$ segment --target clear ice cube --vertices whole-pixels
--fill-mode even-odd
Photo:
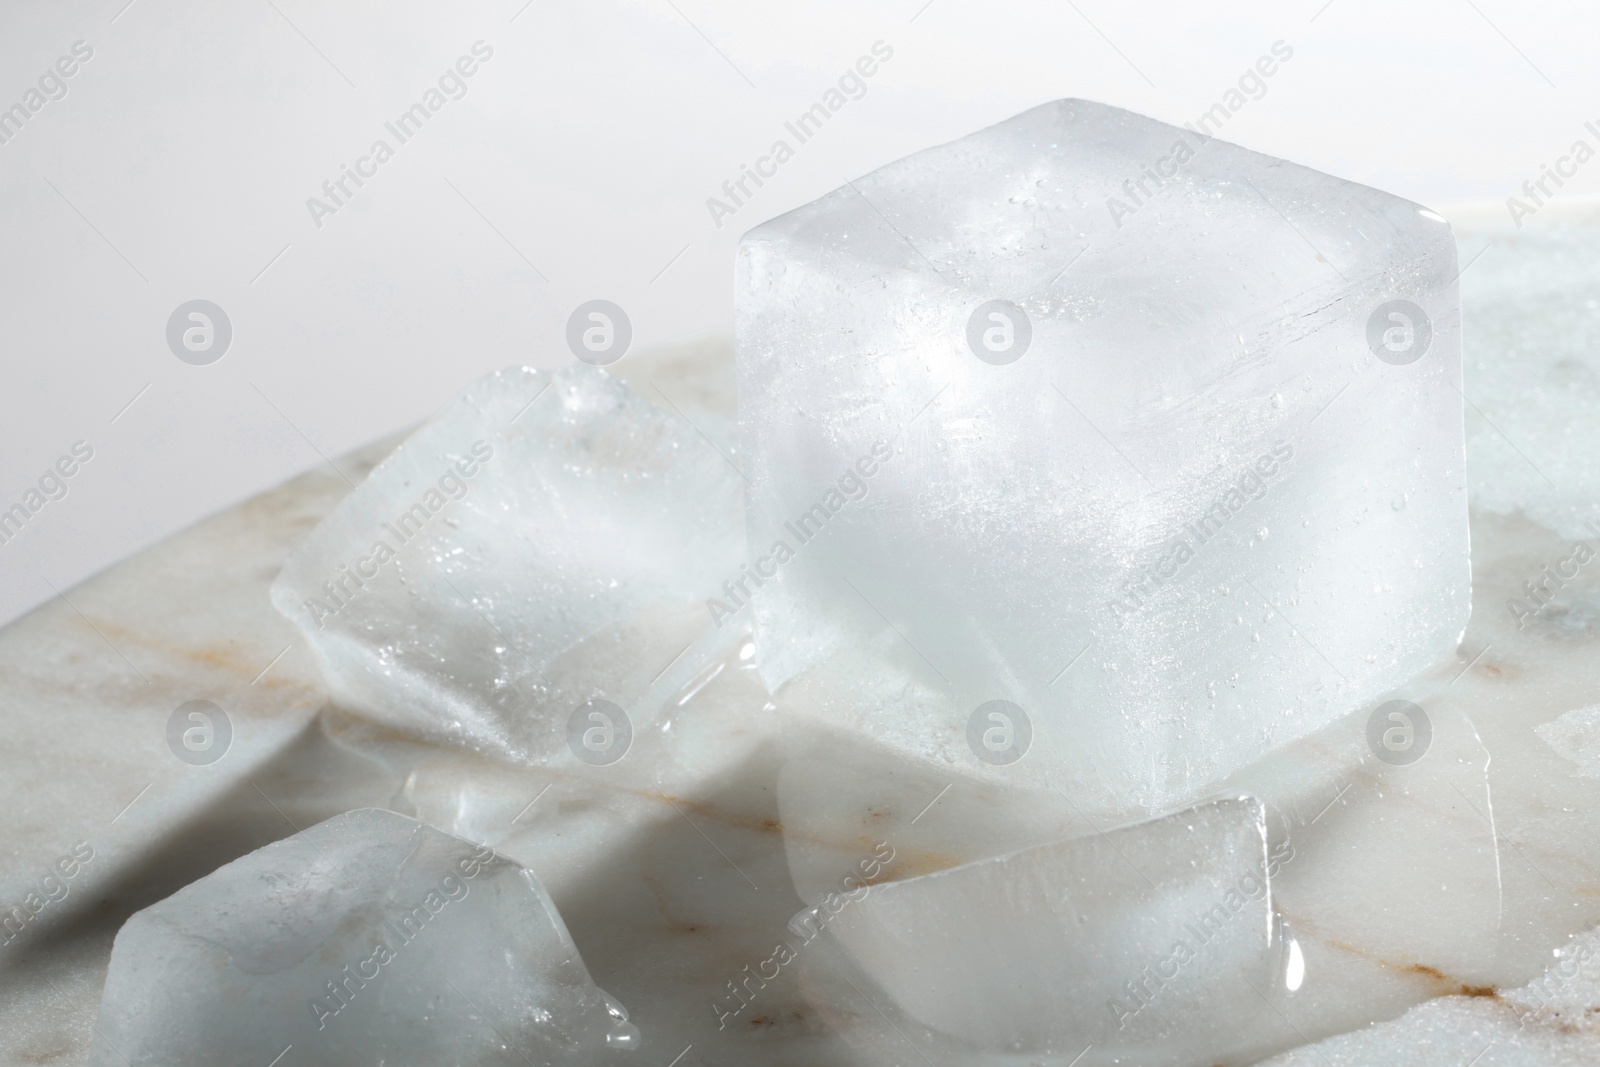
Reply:
[[[751,589],[763,674],[771,688],[883,636],[910,649],[945,705],[908,716],[846,711],[907,752],[988,773],[965,745],[965,717],[990,699],[1011,700],[1031,717],[1033,756],[1005,772],[1039,779],[1054,771],[1079,802],[1101,811],[1167,810],[1202,796],[1232,769],[1369,701],[1452,653],[1467,620],[1469,597],[1456,246],[1443,218],[1397,197],[1103,105],[1070,100],[1044,105],[960,140],[895,162],[746,234],[737,260],[736,335],[751,566],[764,580]]]
[[[1244,1042],[1245,1023],[1268,1008],[1261,994],[1281,982],[1286,964],[1282,931],[1272,911],[1263,807],[1250,797],[1215,800],[1167,817],[897,881],[845,883],[791,921],[790,930],[808,942],[822,935],[844,952],[873,985],[856,993],[891,1000],[897,1013],[970,1053],[1046,1054],[1066,1062],[1093,1045],[1094,1055],[1084,1062],[1194,1063],[1225,1059]]]
[[[598,727],[580,710],[595,699],[624,711],[635,728],[655,716],[662,702],[735,637],[737,626],[716,626],[705,602],[743,563],[740,475],[687,418],[649,403],[599,369],[580,365],[555,373],[515,367],[481,378],[384,460],[291,554],[273,588],[273,603],[303,629],[337,701],[388,724],[524,763],[568,757],[575,714],[580,730],[609,729],[608,747],[631,738],[613,709]]]
[[[236,860],[130,918],[115,938],[90,1067],[177,1067],[232,1063],[350,1064],[354,1063],[595,1064],[638,1046],[639,1034],[618,1002],[595,986],[553,903],[532,872],[481,847],[392,812],[364,809],[345,813]]]

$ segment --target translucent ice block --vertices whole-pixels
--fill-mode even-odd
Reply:
[[[537,762],[567,754],[575,736],[622,746],[631,735],[614,710],[602,710],[606,722],[579,711],[592,700],[609,701],[641,726],[664,700],[737,635],[735,625],[715,626],[705,602],[743,563],[739,475],[686,418],[651,404],[597,368],[578,366],[554,374],[516,367],[481,378],[396,450],[291,554],[273,588],[273,603],[303,628],[337,700],[386,723],[518,761]]]
[[[1237,1047],[1244,1022],[1267,1008],[1261,994],[1282,980],[1285,957],[1271,906],[1263,809],[1253,798],[1216,800],[1165,818],[885,884],[854,882],[829,893],[790,923],[791,932],[808,940],[822,935],[838,945],[904,1016],[971,1051],[1060,1056],[1063,1063],[1092,1043],[1099,1063],[1121,1055],[1139,1063],[1213,1062]]]
[[[533,873],[492,852],[392,812],[368,809],[346,813],[236,860],[129,919],[115,938],[90,1067],[181,1067],[233,1063],[351,1064],[355,1063],[598,1064],[636,1047],[640,1036],[619,1004],[594,985],[555,907]]]
[[[1008,699],[1031,717],[1033,754],[1006,773],[1040,779],[1053,771],[1077,800],[1106,811],[1164,810],[1200,797],[1232,769],[1361,705],[1451,654],[1466,622],[1469,600],[1456,249],[1446,221],[1406,200],[1103,105],[1067,100],[1042,106],[958,141],[893,163],[746,234],[738,257],[736,336],[751,565],[765,580],[752,594],[763,675],[772,687],[882,636],[910,650],[948,708],[857,718],[909,753],[982,770],[965,743],[965,717],[989,700]]]

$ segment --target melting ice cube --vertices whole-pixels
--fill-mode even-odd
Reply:
[[[1468,617],[1469,591],[1456,249],[1442,218],[1394,196],[1107,106],[1070,100],[1044,105],[958,141],[895,162],[746,234],[738,258],[736,335],[752,568],[766,579],[753,593],[763,674],[771,688],[881,634],[908,647],[947,706],[866,717],[879,737],[938,759],[978,767],[964,744],[964,717],[990,700],[1009,700],[1030,716],[1034,755],[1010,773],[1056,772],[1079,801],[1101,811],[1167,810],[1203,795],[1232,769],[1373,699],[1452,654]]]
[[[1156,820],[883,884],[859,884],[828,894],[790,923],[791,932],[810,941],[821,934],[840,947],[903,1016],[970,1051],[1060,1055],[1064,1063],[1092,1043],[1096,1062],[1213,1062],[1241,1046],[1246,1021],[1268,1009],[1261,992],[1281,982],[1287,964],[1268,885],[1264,811],[1259,801],[1245,797],[1214,801]]]
[[[483,377],[399,447],[291,554],[273,588],[273,603],[303,628],[337,700],[386,723],[518,761],[540,762],[582,743],[605,763],[599,740],[625,751],[630,732],[737,634],[735,625],[715,626],[705,602],[743,563],[739,475],[687,419],[649,403],[599,369],[577,366],[555,374],[517,367]]]
[[[236,860],[129,919],[115,940],[90,1063],[94,1067],[197,1067],[220,1063],[340,1064],[381,1062],[597,1064],[638,1045],[638,1033],[619,1004],[594,985],[553,903],[531,872],[481,847],[391,812],[366,809],[346,813]]]

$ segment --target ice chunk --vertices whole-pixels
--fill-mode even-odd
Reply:
[[[347,1064],[354,1063],[596,1064],[637,1046],[640,1035],[618,1003],[594,985],[555,907],[532,872],[480,847],[392,812],[366,809],[345,813],[235,861],[131,917],[115,938],[90,1067],[175,1067],[243,1063]]]
[[[1404,1064],[1409,1067],[1581,1067],[1600,1062],[1600,955],[1600,932],[1589,931],[1556,951],[1547,971],[1523,987],[1505,991],[1487,989],[1435,999],[1411,1009],[1400,1018],[1298,1048],[1264,1062],[1260,1067],[1367,1067],[1372,1064]]]
[[[1215,801],[1157,820],[881,885],[859,879],[829,893],[791,922],[791,932],[808,940],[824,936],[843,950],[877,988],[859,993],[888,999],[903,1016],[969,1051],[1059,1055],[1064,1063],[1092,1044],[1090,1064],[1128,1056],[1141,1063],[1210,1062],[1229,1058],[1249,1020],[1267,1009],[1261,993],[1282,980],[1286,963],[1267,878],[1265,829],[1261,805],[1250,797]]]
[[[1456,250],[1448,224],[1402,199],[1103,105],[1068,100],[1045,105],[968,137],[892,164],[746,234],[738,259],[736,336],[752,568],[764,576],[753,596],[763,674],[771,687],[882,634],[911,648],[950,707],[912,717],[876,716],[879,735],[926,758],[982,769],[964,744],[965,717],[991,699],[1010,700],[1030,716],[1034,754],[1005,773],[1040,778],[1052,770],[1080,802],[1104,811],[1165,810],[1202,795],[1232,769],[1363,704],[1451,654],[1466,623],[1469,597]]]
[[[291,554],[273,588],[273,603],[304,629],[337,700],[386,723],[518,761],[537,762],[566,754],[572,716],[591,699],[617,705],[637,728],[658,712],[660,704],[736,636],[737,626],[715,627],[706,599],[739,570],[743,557],[740,475],[686,418],[650,404],[599,369],[577,365],[556,374],[515,367],[480,379],[396,450]],[[627,736],[614,711],[607,714],[610,743],[623,744]],[[578,734],[592,727],[582,715]]]

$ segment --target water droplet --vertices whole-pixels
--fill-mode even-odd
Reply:
[[[609,1032],[606,1036],[606,1045],[610,1048],[632,1050],[638,1048],[640,1043],[640,1031],[633,1023],[624,1021]]]
[[[1269,528],[1262,526],[1256,532],[1257,539],[1263,541],[1267,539],[1269,535]]]
[[[1286,989],[1290,992],[1296,992],[1303,983],[1305,976],[1305,962],[1302,949],[1297,939],[1285,927],[1285,935],[1287,942],[1286,963],[1284,981]]]

